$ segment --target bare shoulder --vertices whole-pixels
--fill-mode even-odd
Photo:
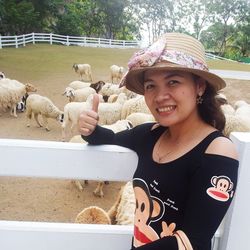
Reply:
[[[225,137],[219,137],[217,138],[211,142],[206,151],[206,153],[220,155],[232,158],[237,160],[238,158],[238,154],[235,146],[232,141]]]

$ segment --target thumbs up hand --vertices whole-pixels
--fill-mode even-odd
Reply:
[[[89,136],[95,129],[98,123],[99,118],[98,114],[99,98],[98,94],[94,94],[93,96],[92,109],[87,111],[82,112],[79,117],[78,124],[78,129],[80,134],[85,136]]]

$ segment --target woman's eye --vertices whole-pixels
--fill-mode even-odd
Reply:
[[[153,88],[155,86],[151,83],[144,83],[144,90],[149,90]]]
[[[168,82],[168,85],[173,86],[179,83],[177,80],[172,80]]]

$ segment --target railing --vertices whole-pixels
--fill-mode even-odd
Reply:
[[[0,165],[0,176],[18,176],[75,179],[126,181],[131,179],[137,164],[137,156],[134,152],[122,147],[108,145],[102,146],[89,146],[80,144],[45,141],[19,140],[8,139],[0,139],[1,164]],[[132,226],[110,225],[90,225],[84,224],[62,223],[31,222],[13,221],[0,221],[0,250],[27,250],[31,249],[42,250],[100,250],[124,250],[130,249],[132,236]],[[249,230],[248,224],[250,220],[249,215],[250,208],[248,191],[250,182],[250,172],[248,168],[250,160],[250,133],[233,133],[232,139],[237,146],[240,153],[240,180],[237,190],[237,194],[234,199],[234,203],[226,217],[224,225],[224,231],[221,227],[213,238],[213,250],[243,250],[247,249]]]
[[[0,49],[9,46],[18,48],[20,46],[24,46],[29,43],[34,43],[32,44],[38,43],[61,44],[69,46],[71,45],[75,45],[87,47],[91,47],[120,48],[136,48],[140,47],[139,41],[116,40],[111,39],[97,38],[86,37],[76,36],[68,36],[49,33],[32,33],[28,34],[14,36],[0,36]]]

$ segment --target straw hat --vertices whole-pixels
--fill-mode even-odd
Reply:
[[[199,76],[206,80],[210,84],[218,91],[226,86],[225,82],[223,79],[209,71],[205,58],[205,51],[203,45],[196,39],[188,35],[179,33],[166,33],[149,47],[134,54],[127,65],[129,69],[121,81],[120,87],[125,86],[130,90],[140,94],[144,93],[143,81],[144,79],[144,72],[149,69],[152,70],[157,70],[162,69],[172,71],[180,71],[189,72]]]

